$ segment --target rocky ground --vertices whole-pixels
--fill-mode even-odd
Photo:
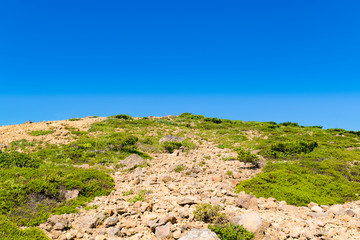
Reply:
[[[221,204],[224,208],[224,212],[231,217],[231,221],[243,225],[250,230],[257,233],[257,239],[360,239],[360,202],[347,203],[343,205],[322,206],[312,203],[307,207],[296,207],[271,199],[258,198],[243,193],[235,194],[234,188],[239,180],[245,180],[256,174],[258,170],[253,170],[243,163],[235,160],[222,161],[223,156],[229,158],[236,155],[228,150],[216,148],[216,144],[205,142],[197,148],[187,153],[178,151],[172,154],[156,154],[147,162],[151,165],[145,168],[139,168],[129,172],[115,172],[114,177],[116,184],[116,189],[110,195],[96,198],[89,206],[97,206],[97,209],[83,210],[78,213],[51,217],[46,224],[39,226],[53,239],[166,239],[171,237],[175,239],[214,239],[207,230],[199,230],[205,237],[189,237],[186,233],[193,229],[206,229],[207,225],[194,219],[193,211],[197,203]],[[129,202],[141,189],[145,193],[145,200],[134,203]],[[174,170],[180,164],[187,168],[179,173]]]
[[[113,175],[116,184],[115,189],[109,196],[98,197],[77,213],[49,217],[47,222],[38,226],[52,239],[92,239],[96,240],[115,239],[178,239],[182,240],[203,239],[219,239],[207,228],[207,224],[194,219],[193,211],[198,203],[209,203],[223,206],[225,212],[234,224],[241,224],[248,229],[256,233],[258,239],[360,239],[360,201],[348,203],[342,205],[320,206],[312,202],[306,207],[295,207],[272,198],[258,198],[244,193],[236,194],[233,190],[239,181],[249,179],[261,170],[253,170],[250,166],[235,160],[236,153],[226,149],[221,149],[211,142],[202,141],[197,143],[197,147],[189,151],[178,150],[173,153],[161,153],[151,154],[153,159],[147,160],[148,166],[130,171],[124,171],[118,168]],[[93,122],[100,121],[105,118],[86,118],[79,121],[70,121],[46,122],[0,127],[0,142],[6,144],[12,141],[22,139],[47,141],[51,143],[66,143],[72,140],[67,133],[66,126],[74,127],[80,130],[87,130]],[[28,132],[34,130],[45,130],[49,128],[56,131],[50,135],[36,137],[30,136]],[[123,162],[129,167],[135,164],[142,164],[144,160],[137,156],[131,156]],[[83,168],[91,167],[83,164]]]
[[[0,128],[0,150],[13,141],[24,139],[30,141],[42,141],[47,142],[53,144],[65,144],[73,141],[73,137],[68,129],[74,128],[80,131],[87,131],[92,123],[102,121],[106,118],[102,117],[87,117],[81,119],[77,121],[64,120],[60,121],[48,121],[32,123],[31,121],[27,122],[23,124],[2,126]],[[32,131],[37,131],[40,130],[54,130],[54,133],[48,135],[40,136],[31,136],[29,133]]]

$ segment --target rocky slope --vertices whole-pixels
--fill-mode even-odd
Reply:
[[[237,154],[227,149],[220,149],[217,144],[201,140],[189,139],[196,143],[196,148],[189,151],[177,150],[173,153],[149,153],[154,158],[147,161],[147,167],[126,171],[126,167],[115,169],[113,176],[116,184],[115,189],[109,196],[98,197],[77,213],[53,216],[39,226],[51,239],[93,239],[97,240],[114,239],[218,239],[211,231],[207,230],[207,224],[195,220],[193,212],[197,204],[204,203],[223,206],[225,212],[234,224],[241,224],[250,230],[256,233],[257,239],[360,239],[360,201],[339,205],[327,206],[311,203],[306,207],[296,207],[272,198],[267,199],[255,197],[244,193],[236,194],[233,190],[239,181],[248,179],[260,172],[262,169],[252,169],[250,165],[234,160]],[[60,144],[67,143],[73,139],[66,127],[88,130],[90,124],[105,118],[87,118],[77,121],[59,121],[26,124],[0,127],[0,142],[5,145],[12,141],[21,139],[34,140]],[[29,135],[28,131],[52,129],[56,132],[50,135],[34,137]],[[135,161],[144,161],[133,156],[126,160],[128,166]],[[86,164],[79,167],[86,168],[91,168]]]
[[[238,194],[234,193],[234,188],[239,180],[250,178],[261,170],[253,170],[243,163],[236,161],[222,161],[223,156],[236,156],[228,150],[217,148],[215,144],[204,142],[198,148],[187,153],[177,151],[172,154],[155,154],[153,159],[149,161],[150,166],[145,168],[139,168],[129,172],[116,172],[114,176],[116,183],[116,190],[110,195],[96,198],[89,206],[96,206],[96,209],[83,210],[78,213],[53,217],[40,226],[52,239],[161,239],[171,238],[179,239],[192,229],[205,229],[207,225],[194,219],[193,211],[197,203],[204,203],[219,204],[224,206],[224,212],[231,216],[233,222],[242,224],[252,231],[257,233],[257,239],[360,239],[360,202],[353,202],[342,205],[320,206],[312,203],[307,207],[296,207],[271,199],[258,198],[242,193]],[[145,200],[132,203],[128,202],[142,189],[145,194]],[[179,173],[174,170],[179,165],[187,166],[185,170]],[[126,196],[130,192],[134,193]]]

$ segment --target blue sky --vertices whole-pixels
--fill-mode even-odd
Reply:
[[[61,119],[91,115],[105,116],[120,113],[126,113],[136,116],[178,114],[185,111],[223,118],[262,121],[294,121],[304,125],[322,125],[326,127],[338,127],[360,131],[360,16],[358,12],[360,1],[178,1],[33,1],[29,2],[13,0],[0,2],[0,100],[2,104],[0,115],[0,125],[35,121]]]

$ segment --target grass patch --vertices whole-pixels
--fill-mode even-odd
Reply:
[[[39,130],[35,131],[32,131],[28,133],[32,136],[40,136],[47,135],[51,134],[55,132],[54,130]]]

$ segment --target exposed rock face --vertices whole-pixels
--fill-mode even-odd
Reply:
[[[220,240],[220,239],[215,233],[208,229],[192,229],[192,230],[178,240]]]
[[[124,159],[121,163],[125,165],[127,167],[125,168],[131,169],[135,167],[136,166],[144,165],[146,163],[145,160],[136,154],[133,154]]]
[[[159,141],[160,145],[161,144],[165,142],[181,142],[185,140],[185,138],[181,137],[171,136],[173,135],[169,135],[162,137]]]

